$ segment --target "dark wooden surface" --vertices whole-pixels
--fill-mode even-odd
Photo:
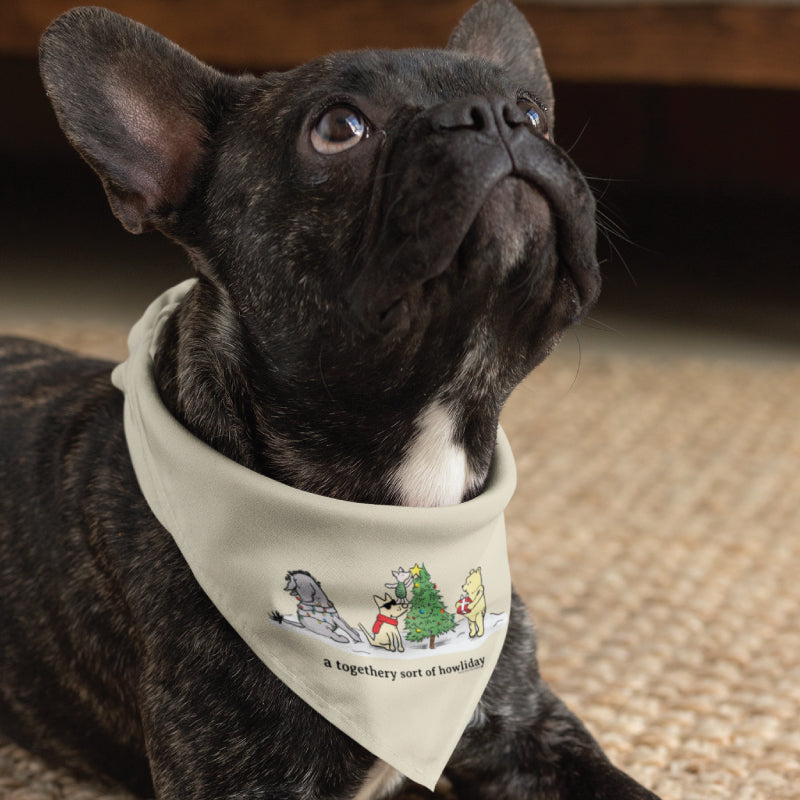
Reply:
[[[540,38],[551,72],[556,79],[573,81],[800,88],[800,6],[670,6],[648,5],[605,7],[525,5],[524,9]],[[231,0],[198,4],[195,0],[107,0],[107,6],[152,26],[206,61],[225,67],[255,69],[290,66],[334,50],[365,47],[442,46],[459,16],[471,5],[471,0]],[[52,18],[75,4],[78,0],[1,0],[0,5],[0,54],[34,55],[40,33]]]

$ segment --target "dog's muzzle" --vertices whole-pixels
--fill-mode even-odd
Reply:
[[[501,181],[512,176],[523,180],[549,204],[556,229],[559,265],[575,287],[574,317],[579,317],[595,300],[600,290],[600,275],[595,252],[596,240],[595,201],[584,177],[564,152],[532,130],[523,111],[506,99],[475,96],[437,106],[418,115],[396,145],[384,173],[391,177],[375,188],[381,193],[382,220],[371,220],[372,239],[363,249],[364,259],[349,293],[351,309],[367,330],[382,332],[391,326],[392,312],[410,292],[444,273],[458,258],[459,249],[493,188]]]

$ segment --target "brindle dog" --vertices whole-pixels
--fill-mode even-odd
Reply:
[[[199,281],[163,330],[155,362],[156,383],[167,407],[185,427],[222,453],[253,470],[307,491],[363,502],[428,506],[458,502],[480,493],[491,461],[500,410],[508,395],[596,299],[600,282],[595,255],[595,205],[583,176],[553,139],[551,87],[535,36],[522,15],[507,0],[482,0],[460,21],[446,49],[334,54],[283,74],[230,76],[213,70],[149,29],[103,9],[76,9],[57,19],[42,37],[41,64],[45,87],[67,137],[101,177],[114,213],[132,233],[156,228],[185,246]],[[111,776],[142,795],[174,800],[362,798],[403,787],[372,755],[322,719],[278,681],[236,635],[198,586],[169,534],[158,524],[139,492],[123,435],[122,396],[109,382],[110,364],[13,338],[2,342],[0,401],[0,568],[2,572],[0,643],[0,722],[16,741],[60,764]],[[515,597],[502,658],[445,773],[461,798],[641,800],[655,797],[611,765],[584,727],[544,684],[537,669],[534,630],[519,599]]]

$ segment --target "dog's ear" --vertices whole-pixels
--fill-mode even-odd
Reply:
[[[162,36],[140,24],[101,8],[76,8],[55,20],[43,35],[40,45],[40,67],[44,86],[67,138],[100,176],[112,208],[125,227],[135,233],[154,227],[165,229],[169,214],[183,205],[193,186],[225,98],[234,91],[238,80],[210,68]]]
[[[480,0],[460,20],[449,39],[448,48],[467,52],[487,59],[503,67],[508,73],[518,88],[531,91],[549,108],[551,117],[554,103],[552,86],[536,35],[523,14],[508,0]]]

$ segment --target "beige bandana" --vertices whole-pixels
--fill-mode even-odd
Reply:
[[[125,393],[125,430],[131,458],[143,494],[160,523],[171,533],[199,583],[222,614],[267,667],[310,706],[360,744],[410,778],[432,789],[471,717],[494,668],[505,637],[511,593],[503,513],[515,487],[515,469],[507,438],[500,432],[486,490],[479,497],[459,505],[436,508],[411,508],[346,502],[293,489],[229,461],[183,428],[163,406],[154,383],[152,356],[161,326],[194,283],[188,280],[157,298],[129,334],[129,359],[113,371],[112,382]]]

